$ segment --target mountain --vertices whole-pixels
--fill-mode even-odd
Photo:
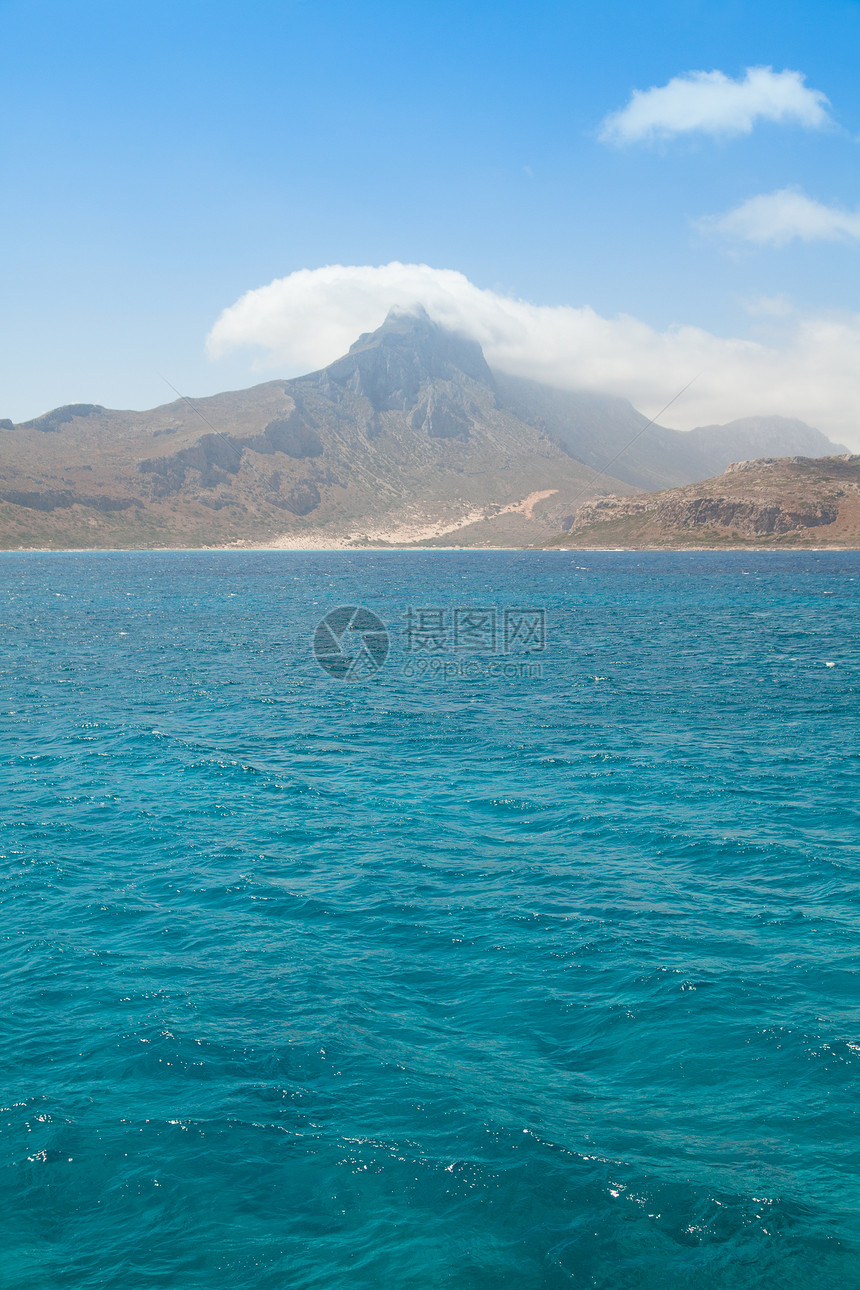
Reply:
[[[774,416],[741,418],[725,425],[714,425],[696,428],[686,435],[689,467],[695,470],[695,479],[707,478],[726,469],[732,463],[751,459],[795,456],[820,457],[847,453],[848,449],[843,444],[835,444],[819,431],[797,419]]]
[[[657,548],[738,546],[799,547],[860,547],[860,456],[847,455],[814,459],[800,456],[737,462],[718,477],[690,486],[627,497],[607,497],[590,501],[580,508],[569,532],[554,544],[576,548],[595,547]]]
[[[581,503],[599,496],[678,485],[703,476],[741,441],[750,457],[759,442],[791,441],[791,451],[838,449],[809,427],[775,418],[683,433],[651,425],[628,402],[600,394],[563,392],[491,371],[478,344],[439,326],[421,312],[391,313],[380,328],[359,338],[348,353],[319,372],[192,401],[183,398],[147,412],[116,411],[85,403],[63,406],[19,426],[0,421],[0,540],[4,547],[134,547],[232,545],[444,544],[519,545],[549,540],[571,521]]]
[[[737,460],[779,455],[819,456],[847,452],[846,446],[833,443],[819,431],[798,420],[776,416],[744,418],[725,425],[713,425],[680,432],[652,424],[626,400],[588,392],[565,391],[497,373],[496,378],[505,406],[530,424],[539,427],[583,463],[606,470],[635,488],[652,489],[709,478]]]

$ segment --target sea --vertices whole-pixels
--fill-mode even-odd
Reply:
[[[860,1287],[860,747],[860,552],[437,552],[433,551],[3,553],[0,557],[0,954],[0,1286],[5,1290],[436,1290],[702,1290]]]

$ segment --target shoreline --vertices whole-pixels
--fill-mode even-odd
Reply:
[[[265,553],[274,555],[311,554],[360,554],[469,552],[475,554],[575,554],[580,556],[589,554],[680,553],[770,553],[775,554],[860,552],[860,546],[733,546],[587,547],[523,547],[423,546],[417,545],[393,546],[273,546],[268,544],[243,546],[164,547],[78,548],[53,547],[0,549],[0,556],[39,554],[43,555],[60,554],[71,555],[216,553],[221,554]]]

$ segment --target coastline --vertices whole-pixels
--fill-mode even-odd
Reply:
[[[94,555],[98,554],[241,553],[298,554],[328,553],[333,554],[376,554],[414,552],[431,552],[441,554],[448,552],[542,554],[572,554],[693,553],[787,553],[860,552],[860,546],[827,545],[823,546],[744,546],[730,545],[710,546],[698,545],[694,546],[566,547],[468,546],[380,545],[354,546],[345,544],[329,545],[230,545],[174,547],[37,547],[0,549],[0,558],[7,555],[40,554]]]

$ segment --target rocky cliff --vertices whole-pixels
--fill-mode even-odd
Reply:
[[[860,456],[845,455],[818,459],[799,457],[746,461],[733,464],[720,476],[697,485],[636,496],[610,496],[583,503],[561,545],[650,547],[703,545],[852,546],[860,544]]]

